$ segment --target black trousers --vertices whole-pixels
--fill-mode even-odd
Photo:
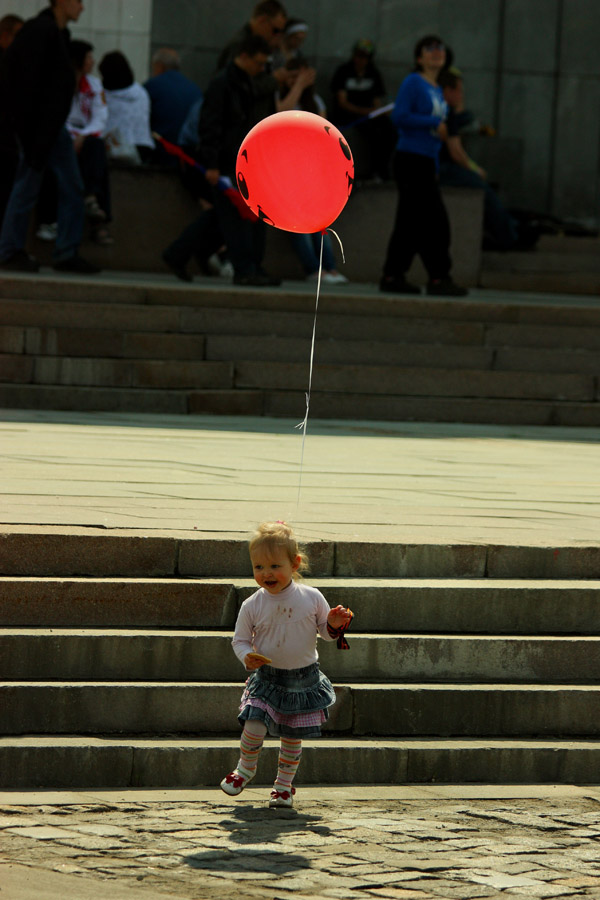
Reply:
[[[0,125],[0,227],[1,227],[4,214],[12,189],[17,170],[19,159],[18,145],[14,136],[6,127]]]
[[[393,232],[390,238],[384,268],[384,277],[400,277],[406,274],[415,256],[420,256],[431,280],[448,277],[451,267],[451,259],[449,254],[450,236],[449,220],[442,198],[434,159],[423,155],[396,151],[393,162],[394,174],[398,190],[398,201]]]
[[[96,198],[101,208],[107,214],[107,220],[111,220],[111,203],[109,179],[108,164],[104,141],[96,136],[87,136],[78,157],[80,169],[84,184],[86,195],[93,194]]]

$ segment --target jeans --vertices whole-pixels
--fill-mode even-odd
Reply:
[[[47,167],[52,170],[57,179],[58,199],[57,222],[58,228],[53,257],[56,262],[72,258],[76,255],[82,238],[84,222],[83,184],[72,140],[67,130],[63,126],[48,157]],[[0,236],[0,261],[6,261],[19,251],[24,249],[27,239],[30,216],[40,192],[45,171],[34,169],[26,163],[21,147],[17,172],[5,213]]]
[[[384,277],[401,277],[406,274],[415,256],[419,254],[431,280],[448,277],[451,267],[451,259],[449,254],[450,236],[450,225],[439,187],[435,160],[427,156],[404,152],[396,152],[394,159],[394,172],[398,189],[398,202],[393,232],[390,238],[384,268]]]
[[[475,172],[468,170],[454,162],[442,162],[440,169],[440,181],[442,185],[450,186],[479,188],[484,190],[484,230],[486,234],[500,250],[508,250],[517,242],[519,235],[517,221],[512,217],[490,185]]]
[[[292,246],[298,257],[307,275],[313,274],[319,270],[320,251],[321,241],[321,233],[317,232],[313,234],[302,234],[290,232],[289,235]],[[336,269],[336,262],[334,257],[330,238],[328,234],[323,234],[323,269],[326,271],[331,271]]]

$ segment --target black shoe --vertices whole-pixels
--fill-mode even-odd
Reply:
[[[38,260],[28,254],[25,250],[21,249],[7,259],[0,263],[1,268],[8,271],[36,273],[40,268],[40,264]]]
[[[265,287],[270,286],[279,286],[281,283],[281,279],[264,273],[255,273],[247,275],[234,275],[233,282],[236,285]]]
[[[380,282],[379,291],[393,293],[410,294],[420,294],[421,292],[419,287],[409,282],[403,277],[395,277],[391,278],[383,277]]]
[[[87,275],[98,274],[101,269],[76,254],[68,259],[58,261],[53,263],[53,268],[58,271]]]
[[[427,294],[434,296],[455,296],[453,297],[466,296],[468,293],[468,289],[458,285],[448,276],[440,279],[433,279],[428,282],[427,287]]]
[[[177,278],[185,282],[192,282],[193,278],[187,270],[184,265],[180,265],[171,260],[166,250],[162,255],[163,260]]]

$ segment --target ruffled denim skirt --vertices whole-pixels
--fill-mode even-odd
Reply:
[[[321,726],[329,717],[328,708],[335,703],[336,695],[330,680],[320,671],[319,664],[315,663],[299,669],[280,669],[265,665],[253,672],[247,680],[241,700],[238,719],[242,727],[248,719],[264,721],[270,735],[303,738],[321,736]]]

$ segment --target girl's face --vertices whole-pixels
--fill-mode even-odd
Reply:
[[[423,47],[417,61],[423,69],[432,68],[437,68],[441,69],[445,65],[446,57],[446,53],[445,46],[441,43],[437,41],[433,41]]]
[[[254,578],[258,585],[265,588],[269,593],[274,595],[279,593],[291,584],[294,572],[299,568],[301,560],[299,555],[292,562],[284,549],[279,549],[269,553],[258,548],[251,555]]]

